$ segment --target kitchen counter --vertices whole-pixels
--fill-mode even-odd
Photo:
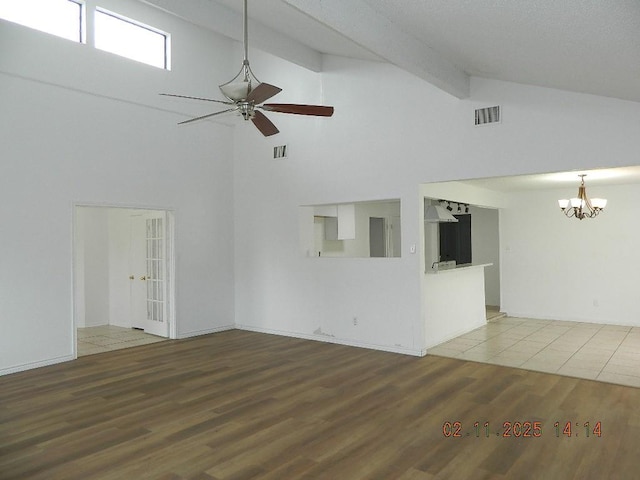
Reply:
[[[464,264],[453,267],[425,272],[424,278],[425,298],[425,331],[427,348],[434,346],[486,324],[485,291],[484,268],[493,264]]]
[[[430,269],[425,272],[427,274],[436,274],[454,272],[468,269],[481,268],[488,267],[493,265],[493,263],[477,264],[464,264],[456,265],[453,267],[447,267],[435,269]]]

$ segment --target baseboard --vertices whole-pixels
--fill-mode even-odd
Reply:
[[[183,339],[197,336],[211,334],[234,329],[237,327],[234,325],[225,325],[227,326],[214,327],[216,328],[194,331],[186,332],[182,332],[178,333],[176,339]]]
[[[389,352],[422,357],[426,355],[426,349],[419,350],[396,346],[380,345],[320,335],[311,335],[250,326],[246,325],[227,325],[209,329],[179,333],[176,339],[184,339],[197,336],[211,334],[235,329],[283,336],[343,345],[348,346]],[[75,360],[73,354],[41,361],[0,369],[0,376],[6,375],[32,369],[69,361]]]
[[[344,339],[337,338],[325,335],[306,334],[294,332],[277,330],[246,325],[236,325],[235,329],[255,332],[289,337],[323,342],[355,347],[389,352],[415,356],[422,356],[426,355],[426,349],[420,350],[412,349],[400,346],[394,346],[373,344]]]
[[[636,321],[621,321],[617,318],[615,322],[608,319],[598,319],[579,317],[556,315],[548,316],[550,315],[542,315],[529,313],[515,312],[510,311],[507,315],[511,318],[526,320],[528,319],[535,320],[541,320],[560,321],[576,323],[582,323],[606,325],[619,326],[625,326],[638,327],[640,324]]]
[[[32,362],[7,368],[0,369],[0,376],[6,375],[19,372],[41,367],[52,365],[69,361],[75,360],[75,357],[72,355],[64,355],[66,356],[58,357],[54,358],[36,362]]]

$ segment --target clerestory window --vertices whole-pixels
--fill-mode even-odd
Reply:
[[[94,12],[94,22],[89,24],[92,29],[88,36],[93,39],[93,44],[96,48],[156,67],[170,70],[170,35],[158,29],[101,8],[96,8]],[[86,41],[85,3],[81,0],[0,0],[0,18],[81,43]]]
[[[169,35],[154,28],[114,13],[101,9],[96,9],[94,19],[95,37],[95,47],[127,58],[148,64],[159,68],[170,69],[169,62]]]
[[[84,21],[84,5],[81,1],[67,0],[0,0],[0,18],[80,43],[85,42]]]

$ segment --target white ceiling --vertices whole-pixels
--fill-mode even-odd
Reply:
[[[322,54],[330,54],[359,59],[389,62],[425,80],[458,98],[467,98],[470,93],[470,76],[476,76],[640,102],[640,0],[268,0],[249,0],[249,44],[314,71],[322,71]],[[196,24],[242,42],[242,0],[141,0]],[[579,173],[587,173],[586,185],[603,184],[640,183],[640,167],[473,180],[471,184],[501,191],[509,191],[577,186]]]
[[[586,187],[593,186],[636,184],[640,184],[640,166],[632,166],[619,168],[565,172],[490,178],[468,180],[463,182],[474,186],[501,192],[514,192],[528,190],[543,190],[563,188],[569,188],[568,192],[576,192],[580,182],[579,175],[585,174],[585,183]]]
[[[373,60],[380,60],[380,58],[365,48],[361,47],[325,25],[313,19],[294,7],[280,0],[248,0],[249,17],[253,21],[258,22],[274,30],[282,33],[294,40],[303,44],[320,53],[337,55],[346,57]],[[213,3],[221,4],[242,15],[243,5],[243,0],[207,0]]]
[[[618,98],[640,102],[640,0],[584,0],[578,1],[532,0],[249,0],[250,43],[287,58],[286,45],[301,48],[288,59],[312,69],[321,69],[316,55],[326,53],[364,59],[379,59],[397,65],[461,99],[469,95],[469,76],[477,76]],[[184,3],[196,4],[202,12],[182,16],[201,25],[216,17],[216,12],[224,12],[224,19],[234,19],[223,26],[211,21],[205,26],[240,40],[242,33],[242,0],[199,0],[193,3],[176,0],[147,0],[179,15]],[[210,15],[201,15],[203,10],[210,10]],[[264,41],[267,31],[272,41]]]

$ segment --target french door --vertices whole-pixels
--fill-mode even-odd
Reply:
[[[167,223],[166,211],[148,211],[144,214],[132,215],[131,220],[131,250],[130,260],[131,274],[129,278],[131,290],[130,300],[131,322],[132,327],[142,329],[147,333],[165,337],[169,336],[167,309]]]

